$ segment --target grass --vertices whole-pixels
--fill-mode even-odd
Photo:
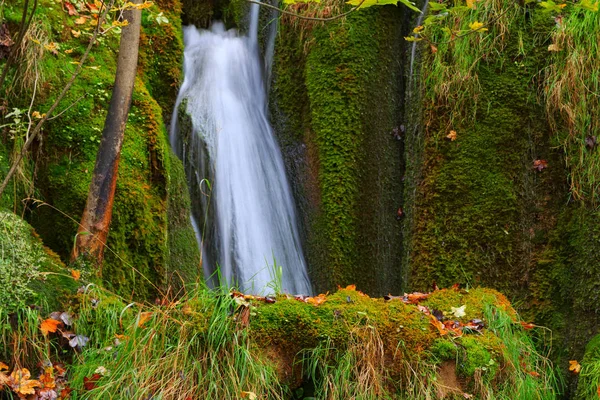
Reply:
[[[546,72],[546,83],[544,89],[550,121],[556,134],[557,145],[563,149],[565,162],[569,169],[571,192],[574,199],[586,201],[597,205],[600,194],[600,158],[595,145],[586,144],[586,138],[598,138],[600,134],[600,121],[595,117],[600,111],[600,72],[597,67],[600,62],[600,13],[580,8],[572,7],[570,12],[563,16],[552,32],[552,44],[560,51],[552,52],[552,61]]]
[[[39,365],[55,365],[59,362],[66,363],[71,399],[136,398],[174,399],[203,398],[235,399],[240,398],[281,399],[434,399],[445,384],[440,375],[441,352],[436,356],[427,350],[430,336],[457,348],[455,372],[465,384],[459,390],[481,399],[556,399],[555,380],[550,362],[536,351],[530,338],[510,313],[502,311],[504,305],[485,302],[483,314],[474,306],[467,306],[468,316],[477,315],[485,319],[487,326],[485,333],[452,338],[439,336],[416,306],[370,298],[351,289],[340,290],[318,306],[280,296],[275,304],[267,304],[251,299],[232,298],[226,288],[191,287],[184,298],[154,306],[135,303],[129,303],[100,287],[90,284],[81,289],[71,310],[73,326],[45,336],[39,331],[40,323],[48,316],[38,308],[26,308],[12,314],[0,310],[0,360],[13,368],[29,367],[35,380]],[[70,332],[89,338],[88,345],[73,350],[62,337]],[[465,296],[468,305],[472,296],[493,300],[492,291],[475,291]],[[453,305],[458,295],[451,291],[440,291],[436,296],[440,302],[447,297]],[[491,362],[480,354],[492,354],[497,363],[497,369],[484,370]]]

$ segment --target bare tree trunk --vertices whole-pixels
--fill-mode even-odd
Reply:
[[[101,267],[111,219],[117,178],[118,168],[125,129],[131,102],[137,69],[139,44],[141,24],[141,10],[137,9],[125,10],[123,17],[129,23],[122,30],[117,65],[116,76],[108,112],[106,119],[86,204],[71,258],[74,260],[81,256],[92,259],[98,268],[98,275],[101,275]],[[133,2],[139,4],[139,0]]]

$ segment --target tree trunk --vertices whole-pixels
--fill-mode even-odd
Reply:
[[[139,43],[141,24],[141,10],[135,9],[125,10],[123,17],[128,21],[128,25],[122,28],[115,82],[98,152],[87,200],[71,258],[74,260],[83,255],[94,262],[98,268],[98,275],[101,275],[101,268],[105,244],[107,240],[112,214],[119,162],[126,124],[130,107],[137,69]],[[139,0],[133,2],[139,4]]]

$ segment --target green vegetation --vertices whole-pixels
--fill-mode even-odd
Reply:
[[[220,290],[192,289],[179,301],[150,306],[125,302],[95,285],[87,285],[85,291],[78,294],[66,322],[59,322],[44,335],[39,326],[51,326],[37,310],[23,309],[12,323],[3,313],[1,359],[12,369],[17,365],[31,369],[33,378],[42,382],[49,369],[55,377],[61,374],[58,362],[67,362],[68,380],[59,384],[72,390],[70,396],[75,399],[116,397],[139,398],[154,396],[166,399],[197,398],[252,398],[285,399],[294,398],[339,399],[354,398],[425,399],[445,388],[439,367],[447,354],[440,351],[441,343],[456,349],[451,356],[459,360],[453,373],[461,377],[462,385],[452,388],[454,394],[470,393],[476,398],[507,399],[514,395],[535,396],[526,398],[554,399],[553,372],[545,358],[537,354],[507,301],[498,292],[477,289],[467,292],[444,290],[432,293],[432,303],[460,301],[467,303],[465,319],[480,318],[486,323],[482,332],[466,333],[459,337],[440,335],[421,306],[397,300],[372,299],[350,287],[329,296],[320,296],[300,301],[280,294],[272,305],[257,298]],[[82,339],[76,358],[70,345],[61,339],[67,330]],[[38,374],[37,360],[45,360],[46,369]]]
[[[7,313],[26,308],[30,304],[37,304],[42,305],[44,310],[59,307],[62,301],[68,300],[68,294],[77,286],[71,277],[70,272],[52,251],[44,247],[31,226],[12,213],[0,210],[0,236],[2,240],[0,244],[0,303],[0,309]]]
[[[400,231],[395,218],[401,195],[399,144],[390,133],[398,124],[399,103],[397,99],[400,71],[397,67],[380,67],[396,63],[401,43],[395,40],[401,33],[402,8],[371,9],[352,14],[343,22],[334,22],[321,25],[283,19],[280,45],[276,46],[273,108],[280,123],[276,125],[285,152],[297,153],[299,147],[306,146],[303,156],[307,162],[298,168],[297,160],[287,160],[304,199],[300,206],[309,230],[307,255],[312,276],[320,289],[324,290],[357,280],[363,289],[380,294],[399,289]],[[381,266],[382,274],[372,272],[375,265]],[[338,3],[329,5],[336,11],[339,7]],[[380,104],[374,110],[371,104]]]
[[[142,42],[138,76],[121,156],[117,189],[107,251],[102,272],[108,286],[129,297],[151,299],[171,285],[175,291],[181,287],[181,280],[194,281],[198,276],[199,255],[189,218],[189,202],[181,165],[169,149],[163,114],[168,117],[177,92],[182,52],[180,13],[182,8],[178,1],[162,1],[144,11]],[[26,161],[24,172],[15,182],[17,189],[24,179],[35,180],[36,191],[25,191],[23,196],[13,196],[14,208],[21,209],[19,199],[28,195],[41,199],[53,207],[39,207],[27,218],[50,247],[67,261],[76,233],[77,223],[83,210],[113,82],[119,35],[117,29],[112,29],[101,37],[82,73],[59,107],[60,116],[47,124],[40,150],[45,156]],[[11,106],[27,112],[32,94],[36,94],[29,115],[36,111],[42,114],[55,99],[59,90],[69,78],[88,41],[92,27],[87,19],[83,25],[76,22],[78,16],[71,16],[53,2],[41,1],[25,44],[26,48],[23,56],[37,73],[29,77],[19,68],[14,73],[9,89],[18,94]],[[3,5],[3,16],[11,28],[20,21],[20,10],[18,5]],[[22,128],[13,139],[5,135],[1,142],[18,150],[23,132]],[[80,3],[80,15],[87,15],[85,6]]]

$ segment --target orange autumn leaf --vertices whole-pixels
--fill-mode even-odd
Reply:
[[[81,276],[81,272],[79,270],[71,269],[71,275],[75,280],[79,280]]]
[[[449,134],[445,137],[451,140],[449,141],[455,141],[457,138],[457,132],[453,130],[451,130]]]
[[[521,326],[526,330],[528,330],[532,329],[536,327],[537,326],[532,323],[527,323],[523,321],[520,321]]]
[[[577,360],[570,360],[569,363],[569,371],[573,372],[575,374],[579,374],[581,370],[581,366],[578,362]]]
[[[599,398],[600,396],[600,384],[597,389],[597,392]]]
[[[324,294],[320,294],[317,296],[305,298],[305,302],[317,306],[324,303],[327,299],[326,296],[328,295]]]
[[[138,323],[138,327],[143,327],[144,324],[152,317],[153,313],[151,312],[141,312],[139,318]]]
[[[41,323],[40,328],[40,329],[45,337],[49,334],[47,333],[52,333],[56,332],[58,328],[62,323],[63,322],[52,319],[46,319]]]
[[[430,323],[438,330],[441,335],[445,335],[449,333],[448,332],[445,328],[444,324],[435,317],[436,316],[430,315]]]
[[[73,22],[78,25],[82,25],[86,23],[87,19],[87,18],[83,16],[78,18]]]

